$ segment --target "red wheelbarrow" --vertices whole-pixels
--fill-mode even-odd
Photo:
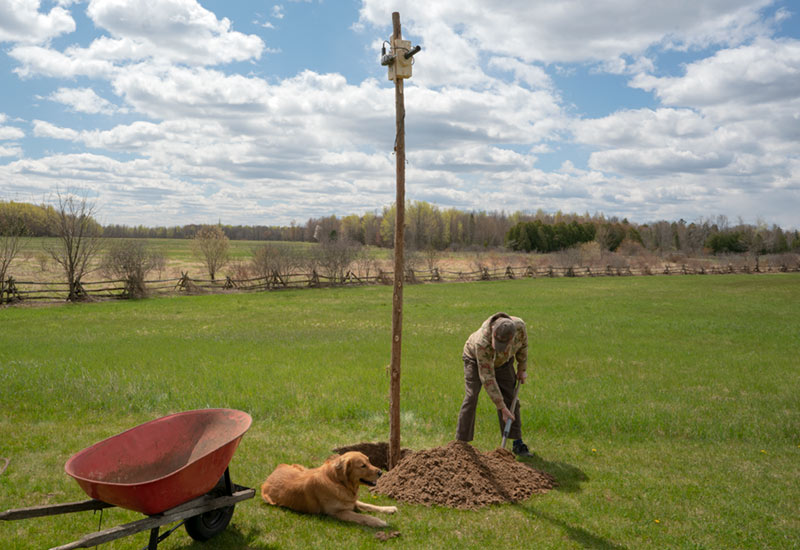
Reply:
[[[65,472],[75,479],[92,500],[11,510],[0,514],[0,519],[13,520],[90,510],[99,510],[116,506],[143,513],[147,518],[87,535],[79,540],[50,550],[87,548],[150,529],[149,550],[155,550],[159,543],[182,524],[194,540],[205,541],[224,530],[230,522],[236,503],[253,497],[256,490],[231,483],[228,465],[241,439],[250,426],[253,419],[245,412],[229,409],[204,409],[178,413],[151,421],[104,440],[73,455],[65,465]],[[178,521],[182,523],[159,536],[159,527]]]

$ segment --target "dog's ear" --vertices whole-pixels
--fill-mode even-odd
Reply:
[[[344,467],[345,473],[345,479],[350,480],[351,475],[353,468],[353,461],[352,457],[348,457],[345,459],[343,459],[344,464],[345,463]]]
[[[349,460],[343,456],[339,456],[335,461],[334,466],[334,470],[336,474],[336,478],[345,484],[349,482],[349,476],[351,468]]]

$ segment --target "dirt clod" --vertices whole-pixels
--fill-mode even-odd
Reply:
[[[392,538],[399,537],[401,532],[397,531],[379,531],[374,535],[377,539],[384,542]]]

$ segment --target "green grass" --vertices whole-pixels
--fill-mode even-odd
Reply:
[[[463,390],[461,349],[468,334],[493,312],[503,310],[526,319],[529,329],[531,379],[521,392],[525,439],[538,455],[529,463],[556,476],[561,487],[518,504],[466,511],[399,503],[400,513],[389,520],[401,537],[379,542],[371,529],[269,507],[256,499],[237,505],[232,526],[209,544],[194,544],[181,528],[161,545],[163,549],[426,548],[661,549],[800,548],[800,368],[800,275],[790,274],[529,280],[409,286],[405,290],[401,409],[403,446],[418,449],[443,445],[452,440]],[[0,510],[86,498],[62,468],[71,453],[132,426],[172,412],[205,407],[232,407],[250,412],[254,421],[230,465],[235,482],[257,488],[278,462],[318,465],[339,445],[387,440],[392,290],[389,286],[186,297],[0,310],[0,456],[12,460],[0,479]],[[45,548],[66,543],[98,528],[99,515],[82,513],[0,524],[0,545],[4,548]],[[482,396],[474,446],[485,452],[500,444],[495,413],[488,399]],[[141,518],[136,514],[113,508],[103,515],[103,528]],[[146,544],[145,533],[100,548],[140,548]],[[362,499],[383,504],[394,502],[362,491]]]

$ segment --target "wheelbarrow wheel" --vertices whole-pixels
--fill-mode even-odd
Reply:
[[[187,532],[192,539],[203,542],[208,540],[226,529],[233,515],[235,506],[234,505],[214,510],[195,516],[186,519],[184,525]]]

